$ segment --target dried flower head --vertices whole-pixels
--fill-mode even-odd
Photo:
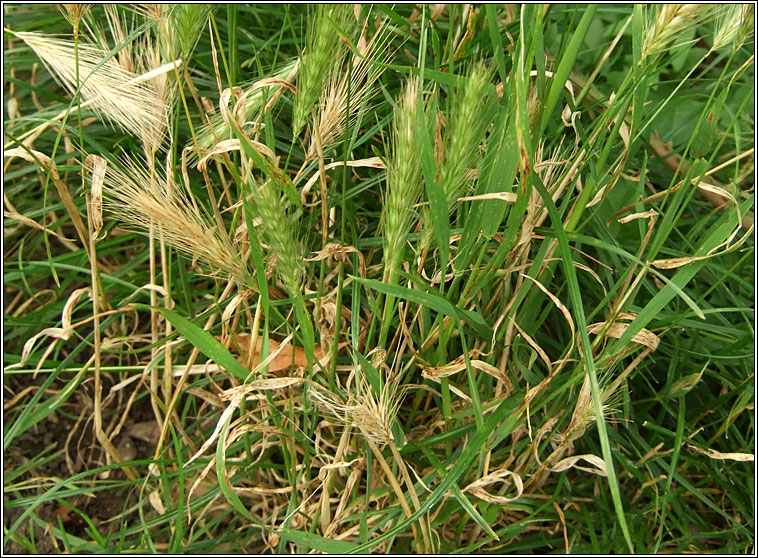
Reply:
[[[140,79],[138,75],[126,69],[112,58],[106,60],[109,52],[80,40],[77,53],[73,42],[36,33],[20,32],[18,36],[30,46],[64,87],[73,94],[77,87],[77,56],[79,68],[80,95],[105,117],[123,129],[150,143],[157,137],[163,137],[168,126],[168,108],[166,99],[161,97],[151,85]]]
[[[352,71],[348,71],[342,61],[332,67],[328,84],[319,104],[316,119],[316,125],[324,150],[332,146],[339,140],[347,124],[354,124],[360,111],[365,108],[365,103],[376,90],[376,84],[384,69],[383,64],[390,55],[386,48],[390,37],[387,31],[387,27],[383,25],[370,40],[361,39],[357,45],[357,51],[352,60]],[[311,142],[306,155],[309,161],[317,156],[316,142]]]
[[[121,166],[109,164],[106,171],[104,183],[105,206],[120,220],[147,235],[153,225],[162,233],[167,243],[193,258],[222,271],[243,283],[252,284],[251,275],[241,257],[240,251],[233,246],[226,232],[219,229],[211,218],[203,213],[187,200],[182,191],[169,184],[159,169],[149,167],[124,155]]]
[[[378,396],[370,385],[362,371],[356,370],[357,384],[349,396],[346,403],[341,403],[335,395],[318,386],[310,392],[312,397],[317,404],[325,410],[331,413],[347,426],[355,427],[368,440],[382,448],[393,440],[392,426],[401,402],[404,390],[398,389],[399,377],[391,381],[385,381]]]
[[[92,5],[88,4],[60,4],[59,7],[64,16],[76,31],[77,30],[81,21],[91,9]]]

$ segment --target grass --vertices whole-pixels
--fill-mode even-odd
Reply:
[[[752,6],[378,5],[355,8],[291,5],[49,7],[6,5],[4,41],[4,551],[9,552],[503,553],[754,552],[754,50]]]

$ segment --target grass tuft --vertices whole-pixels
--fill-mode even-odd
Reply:
[[[293,5],[13,5],[4,6],[4,335],[4,549],[8,553],[126,554],[289,553],[480,554],[751,553],[755,544],[754,12],[752,6],[632,5]]]

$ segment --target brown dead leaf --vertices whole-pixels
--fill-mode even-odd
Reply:
[[[160,428],[158,424],[155,420],[150,421],[138,422],[130,425],[127,430],[127,434],[132,438],[138,439],[153,445],[157,444],[160,434]]]
[[[287,344],[269,364],[269,372],[274,372],[286,370],[293,366],[300,367],[307,367],[307,357],[304,349]],[[234,337],[242,353],[245,358],[250,352],[250,348],[251,334],[236,334]],[[253,367],[258,365],[260,352],[262,347],[262,339],[258,336],[252,363]],[[324,352],[320,345],[316,345],[314,352],[315,357],[321,362],[324,358]],[[269,354],[279,349],[280,343],[273,339],[269,339]],[[339,343],[339,349],[347,346],[347,342]]]
[[[82,516],[60,503],[53,511],[51,515],[52,520],[56,525],[58,517],[60,517],[62,523],[68,527],[80,527],[86,525],[86,524]]]

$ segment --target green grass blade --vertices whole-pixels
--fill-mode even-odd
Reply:
[[[608,476],[608,481],[618,520],[630,552],[634,553],[633,547],[621,500],[621,494],[613,463],[613,459],[602,406],[602,399],[591,344],[589,338],[580,288],[578,283],[573,260],[563,224],[557,209],[545,187],[536,175],[531,174],[532,183],[542,197],[553,225],[558,241],[558,249],[565,276],[567,281],[573,316],[583,349],[585,368],[590,380],[592,397],[598,432]]]

